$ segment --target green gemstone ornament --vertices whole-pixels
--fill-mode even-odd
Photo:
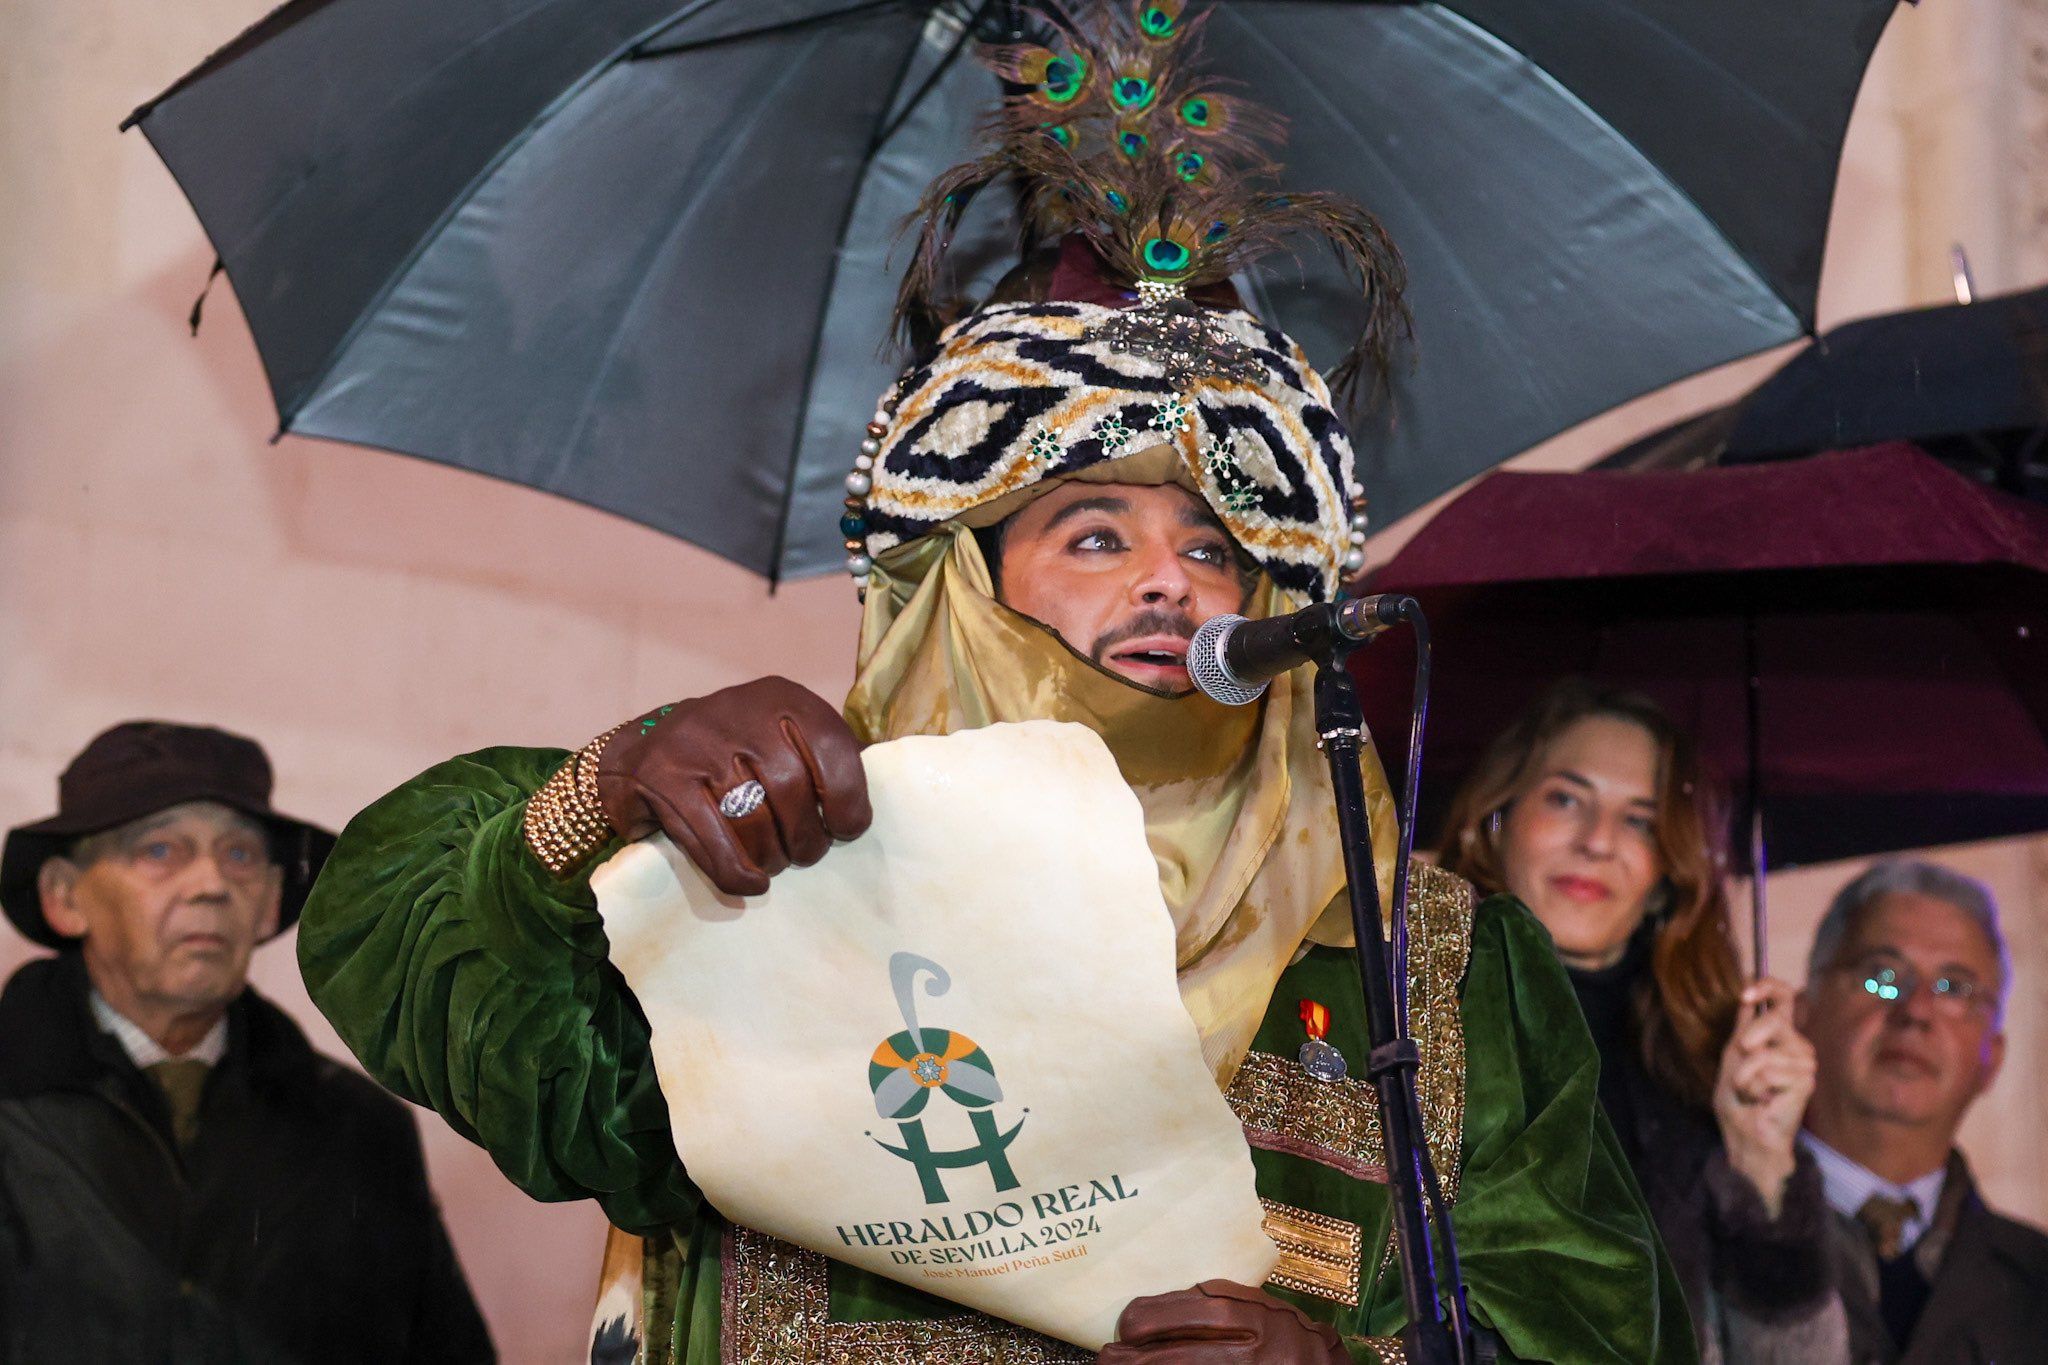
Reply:
[[[1136,434],[1122,422],[1121,414],[1112,414],[1101,422],[1095,429],[1095,434],[1105,455],[1112,458],[1119,456]]]
[[[1257,488],[1238,463],[1230,442],[1222,437],[1212,437],[1201,450],[1201,459],[1205,468],[1215,482],[1222,501],[1228,509],[1238,512],[1248,512],[1258,505],[1260,495]]]
[[[1187,433],[1191,428],[1192,406],[1177,395],[1170,395],[1155,406],[1147,425],[1152,429],[1163,433],[1178,432]]]

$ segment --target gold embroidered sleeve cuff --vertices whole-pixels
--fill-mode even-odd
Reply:
[[[541,864],[557,877],[567,876],[615,837],[598,798],[596,780],[603,747],[621,727],[616,726],[589,742],[557,770],[528,800],[522,827],[526,844]]]

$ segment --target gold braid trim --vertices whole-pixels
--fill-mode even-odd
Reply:
[[[1421,1056],[1417,1088],[1426,1144],[1447,1202],[1455,1200],[1458,1187],[1464,1105],[1465,1055],[1459,994],[1470,952],[1474,898],[1470,884],[1437,868],[1418,863],[1412,866],[1409,923],[1410,972],[1408,1024]],[[1255,1147],[1291,1153],[1366,1179],[1385,1183],[1385,1158],[1375,1095],[1371,1084],[1353,1077],[1331,1083],[1314,1079],[1293,1059],[1254,1051],[1247,1056],[1225,1094]]]
[[[927,1320],[835,1321],[829,1315],[829,1262],[824,1256],[735,1225],[725,1230],[721,1258],[722,1298],[721,1365],[911,1365],[942,1361],[949,1365],[1087,1365],[1095,1354],[970,1310]]]
[[[1358,1224],[1261,1198],[1264,1210],[1263,1231],[1279,1250],[1280,1260],[1265,1283],[1356,1308],[1359,1300],[1363,1231]]]
[[[622,726],[614,726],[582,747],[528,799],[522,830],[527,847],[549,872],[558,877],[566,876],[616,837],[599,800],[596,783],[599,762],[604,746]]]

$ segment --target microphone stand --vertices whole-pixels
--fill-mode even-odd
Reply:
[[[1390,956],[1383,925],[1361,766],[1364,722],[1355,687],[1343,664],[1348,644],[1332,639],[1316,659],[1315,696],[1316,726],[1330,771],[1339,822],[1370,1046],[1364,1077],[1375,1087],[1408,1321],[1404,1339],[1408,1359],[1420,1365],[1460,1365],[1474,1356],[1449,1220],[1426,1146],[1416,1089],[1420,1052],[1405,1027],[1407,856],[1412,837],[1414,777],[1419,771],[1418,734],[1411,736],[1410,785],[1395,892],[1396,943]],[[1417,732],[1426,702],[1426,628],[1411,598],[1388,603],[1418,629]],[[1439,1280],[1431,1205],[1442,1219],[1447,1284]],[[1448,1289],[1448,1322],[1442,1312]]]

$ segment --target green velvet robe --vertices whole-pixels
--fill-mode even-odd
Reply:
[[[674,1150],[642,1015],[613,967],[586,877],[556,880],[526,851],[521,829],[525,800],[568,756],[557,750],[491,749],[440,764],[374,804],[349,823],[304,912],[298,950],[310,993],[372,1075],[486,1148],[513,1183],[540,1200],[595,1199],[615,1226],[646,1238],[640,1359],[661,1362],[1066,1361],[1086,1355],[724,1222],[695,1191]],[[1420,866],[1413,900],[1410,1025],[1424,1053],[1420,1087],[1427,1139],[1447,1188],[1474,1317],[1501,1337],[1512,1360],[1647,1365],[1695,1360],[1691,1327],[1670,1267],[1597,1100],[1597,1059],[1565,976],[1540,925],[1517,902],[1498,896],[1474,906],[1465,884]],[[1297,1002],[1312,998],[1330,1007],[1330,1040],[1357,1066],[1367,1053],[1357,977],[1348,952],[1314,948],[1288,970],[1228,1097],[1244,1126],[1282,1264],[1269,1288],[1337,1327],[1357,1360],[1378,1359],[1370,1338],[1396,1335],[1404,1322],[1374,1102],[1361,1081],[1315,1082],[1293,1058],[1304,1037]]]

